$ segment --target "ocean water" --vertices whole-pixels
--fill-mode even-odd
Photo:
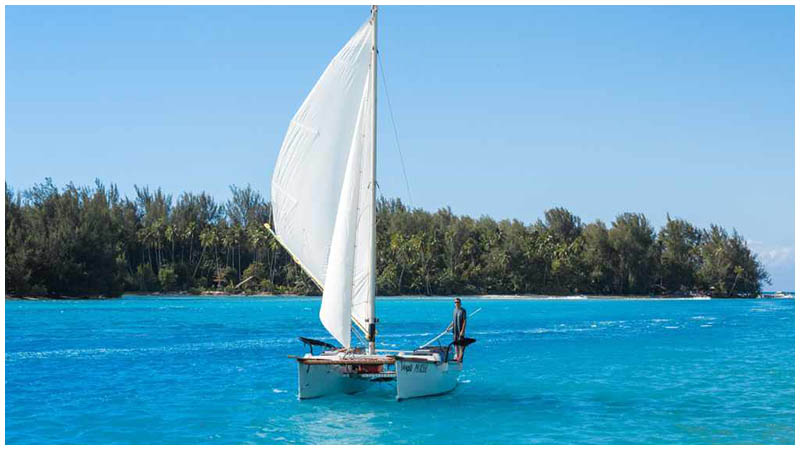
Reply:
[[[391,383],[363,393],[300,401],[296,399],[296,364],[286,355],[304,352],[297,336],[328,338],[317,319],[318,298],[157,297],[128,296],[116,301],[6,301],[5,436],[7,444],[154,444],[158,443],[351,444],[574,443],[578,444],[675,443],[794,443],[794,300],[635,301],[631,300],[509,300],[463,299],[467,310],[483,309],[468,321],[467,334],[479,340],[467,350],[459,387],[449,395],[395,402]],[[379,347],[411,349],[448,325],[453,305],[449,299],[403,299],[379,299]]]

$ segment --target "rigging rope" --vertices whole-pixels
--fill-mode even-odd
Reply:
[[[403,155],[400,148],[399,137],[395,120],[388,92],[388,87],[386,82],[381,53],[378,51],[379,67],[381,75],[383,88],[390,114],[390,116],[393,127],[397,151],[400,157],[401,166],[409,200],[409,206],[413,205],[413,198],[411,194],[410,186],[407,175]]]
[[[351,323],[351,334],[355,334],[357,338],[362,344],[363,346],[367,347],[368,345],[367,341],[361,335],[361,334],[357,328],[357,326],[356,328],[352,322]]]

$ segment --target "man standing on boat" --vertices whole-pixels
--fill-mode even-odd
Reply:
[[[453,321],[450,326],[453,330],[453,336],[454,342],[461,340],[465,335],[467,316],[466,310],[461,305],[461,298],[455,298],[454,302],[455,306],[453,314]],[[456,345],[456,354],[455,361],[461,362],[463,358],[463,353],[464,347],[460,345]]]

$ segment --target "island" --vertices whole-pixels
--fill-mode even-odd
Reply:
[[[669,216],[658,232],[642,213],[623,212],[610,225],[600,221],[586,223],[563,207],[548,209],[538,221],[528,224],[513,219],[499,220],[455,215],[449,207],[432,212],[406,206],[401,200],[381,198],[377,206],[377,295],[569,295],[757,297],[770,280],[768,274],[741,234],[715,224],[706,229]],[[270,204],[255,188],[231,186],[231,199],[220,203],[206,193],[185,192],[173,197],[159,188],[135,187],[135,198],[122,197],[116,185],[77,186],[71,183],[60,189],[48,178],[29,189],[17,192],[6,184],[6,295],[13,297],[42,297],[113,298],[128,292],[242,293],[319,295],[319,290],[263,225],[270,222]]]

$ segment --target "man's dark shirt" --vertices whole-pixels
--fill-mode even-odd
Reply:
[[[454,339],[458,339],[461,333],[462,329],[465,329],[467,316],[466,311],[463,307],[455,307],[453,315],[453,325]]]

